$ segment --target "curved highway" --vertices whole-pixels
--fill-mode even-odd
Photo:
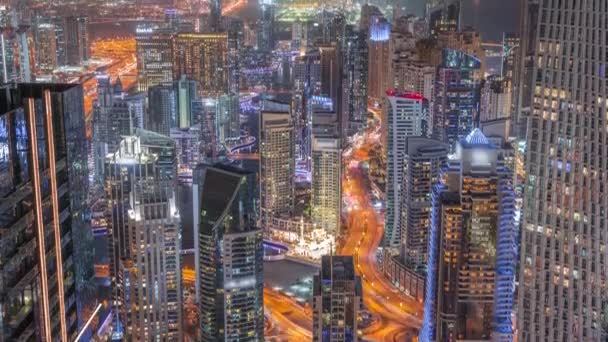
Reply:
[[[354,255],[357,269],[362,278],[364,303],[368,310],[381,318],[382,328],[375,332],[370,331],[369,339],[388,341],[399,341],[406,340],[407,335],[414,336],[421,324],[422,310],[422,304],[411,298],[403,295],[382,275],[377,264],[376,252],[381,242],[383,234],[383,223],[379,214],[374,210],[369,179],[359,166],[350,167],[369,160],[369,152],[372,146],[379,143],[379,138],[372,126],[361,138],[361,141],[355,143],[353,151],[344,161],[346,168],[343,181],[343,196],[349,197],[349,202],[354,204],[354,208],[347,215],[346,222],[348,239],[343,243],[340,255]]]
[[[383,236],[383,223],[379,214],[374,211],[369,180],[358,164],[369,159],[369,151],[372,146],[379,143],[376,129],[372,126],[354,145],[351,155],[346,157],[344,161],[345,169],[343,183],[343,196],[347,196],[354,207],[346,216],[347,238],[340,250],[340,255],[354,255],[358,273],[362,278],[364,306],[378,319],[363,331],[364,339],[374,341],[397,342],[414,340],[421,323],[422,311],[422,304],[409,297],[402,295],[379,271],[377,263],[376,252]],[[289,341],[307,337],[312,329],[311,312],[283,294],[265,289],[265,305],[268,314],[275,319],[275,324],[297,336],[289,336]],[[347,165],[358,165],[353,167]]]

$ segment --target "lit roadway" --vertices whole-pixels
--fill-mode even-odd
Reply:
[[[266,315],[270,318],[270,325],[273,326],[273,335],[266,335],[264,339],[269,340],[303,342],[312,340],[312,313],[309,307],[303,307],[297,303],[293,299],[271,289],[265,287],[264,292],[264,302]]]
[[[420,327],[422,307],[421,303],[403,295],[388,281],[384,277],[379,270],[376,258],[376,252],[383,235],[383,223],[373,207],[368,177],[356,163],[369,160],[368,152],[372,146],[380,143],[379,136],[375,130],[368,130],[360,140],[355,142],[352,154],[344,159],[346,167],[343,183],[343,196],[348,197],[351,208],[346,219],[347,237],[340,251],[341,255],[354,255],[357,271],[361,275],[363,286],[363,298],[366,308],[378,318],[379,324],[373,325],[366,331],[365,337],[372,340],[393,341],[399,341],[406,340],[406,335],[415,336],[415,331]]]
[[[233,2],[229,3],[223,5],[222,10],[222,15],[227,16],[225,15],[230,15],[234,14],[235,11],[245,8],[247,5],[247,0],[238,0]]]
[[[383,226],[380,216],[374,211],[367,177],[357,163],[368,160],[369,149],[374,145],[380,143],[377,129],[372,128],[354,143],[352,155],[345,157],[344,165],[346,165],[343,183],[343,195],[347,197],[351,208],[346,217],[346,238],[340,250],[341,255],[354,255],[358,274],[362,275],[363,299],[365,306],[375,318],[374,322],[362,332],[366,340],[393,342],[408,341],[413,339],[421,324],[422,304],[398,292],[396,288],[385,279],[377,267],[376,251],[381,241],[383,233]],[[267,315],[274,319],[273,324],[296,336],[288,335],[288,341],[295,341],[310,335],[312,313],[308,307],[303,307],[283,294],[266,289],[264,301]],[[377,111],[373,110],[377,116]]]

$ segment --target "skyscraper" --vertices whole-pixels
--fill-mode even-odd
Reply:
[[[214,96],[229,92],[230,88],[230,72],[228,56],[228,33],[181,33],[176,35],[173,39],[172,47],[173,51],[173,76],[175,80],[185,75],[190,79],[196,81],[204,96]]]
[[[55,24],[47,23],[39,23],[35,28],[35,52],[36,50],[35,66],[36,70],[47,72],[54,70],[58,66],[57,41]]]
[[[427,21],[429,24],[429,28],[431,35],[436,36],[444,32],[457,32],[460,28],[461,4],[461,0],[431,0],[427,2]]]
[[[275,41],[275,26],[275,14],[276,8],[271,1],[264,1],[261,5],[261,17],[257,23],[257,46],[258,50],[266,52],[270,52],[274,49]]]
[[[406,85],[406,77],[415,78],[417,76],[416,68],[412,68],[412,64],[418,59],[416,47],[416,39],[414,35],[400,27],[393,27],[389,40],[389,78],[387,81],[390,89],[404,89],[421,93],[420,91],[410,87],[414,83]],[[408,69],[411,69],[412,73],[411,75]]]
[[[380,101],[384,96],[386,91],[394,86],[389,83],[390,73],[390,25],[384,17],[374,15],[371,19],[368,43],[369,61],[374,61],[368,64],[368,94],[370,98]]]
[[[427,62],[416,59],[415,57],[409,54],[404,54],[397,56],[393,56],[392,69],[394,80],[394,87],[397,89],[406,89],[420,94],[429,100],[433,98],[433,90],[436,74],[436,68]]]
[[[342,48],[342,107],[341,105],[343,119],[348,124],[344,126],[349,134],[356,132],[363,128],[367,119],[368,67],[368,49],[366,32],[358,31],[353,25],[347,25],[345,29],[345,36]]]
[[[542,2],[524,1],[522,7],[522,40],[520,60],[520,89],[517,118],[527,124],[526,147],[526,178],[523,184],[524,190],[523,222],[518,297],[518,341],[550,340],[591,341],[606,341],[607,273],[606,246],[608,242],[606,211],[608,207],[606,188],[608,181],[606,117],[608,102],[608,88],[606,82],[606,52],[608,45],[604,29],[597,28],[607,21],[608,3],[600,0],[579,1],[564,0]]]
[[[197,118],[193,108],[193,102],[198,99],[197,85],[195,81],[187,78],[186,75],[182,75],[179,79],[175,81],[174,86],[175,102],[176,106],[175,113],[175,127],[182,129],[188,128],[195,124],[201,118]]]
[[[434,138],[452,146],[472,131],[478,118],[479,89],[481,77],[480,68],[482,63],[475,57],[453,49],[443,49],[443,62],[437,69],[437,75],[435,79],[435,93],[432,128]]]
[[[401,231],[402,255],[407,265],[411,265],[414,271],[423,271],[426,267],[426,263],[428,255],[428,241],[431,212],[431,196],[434,184],[438,181],[441,169],[446,161],[450,147],[438,141],[422,137],[407,137],[403,164],[403,179],[402,184],[403,192],[401,197],[402,205]]]
[[[172,122],[176,117],[176,100],[174,88],[170,86],[161,85],[157,85],[148,88],[148,111],[144,121],[144,129],[155,132],[169,137],[171,127],[176,126]]]
[[[336,136],[332,137],[313,136],[312,147],[312,188],[311,213],[312,221],[320,228],[336,236],[340,233],[341,203],[342,203],[341,188],[342,152],[340,139]]]
[[[30,55],[29,32],[29,28],[26,26],[21,26],[17,31],[16,42],[16,46],[18,53],[18,62],[19,78],[20,82],[32,82],[32,66],[30,62]]]
[[[374,16],[382,16],[382,13],[379,8],[373,5],[363,4],[361,7],[361,14],[359,24],[360,29],[369,33],[370,27],[372,24]]]
[[[90,228],[84,218],[87,192],[87,159],[84,121],[82,88],[78,85],[46,84],[21,84],[16,87],[0,87],[0,225],[2,229],[0,236],[0,326],[0,339],[7,341],[24,340],[73,340],[78,332],[78,318],[77,307],[88,308],[79,290],[92,275]]]
[[[181,226],[176,204],[177,165],[174,140],[153,132],[137,129],[133,134],[124,138],[115,153],[107,156],[105,176],[109,210],[112,214],[110,229],[111,272],[113,281],[115,318],[120,322],[116,327],[117,332],[122,332],[126,340],[160,340],[173,341],[182,339],[182,326],[181,257]]]
[[[173,65],[172,42],[172,32],[170,30],[147,24],[137,25],[136,32],[136,46],[138,91],[143,92],[147,91],[151,86],[160,85],[165,85],[170,86],[173,82]]]
[[[228,54],[227,58],[228,78],[228,87],[229,93],[238,96],[240,89],[240,62],[242,51],[244,36],[244,25],[242,21],[234,19],[230,22],[228,28]]]
[[[12,82],[27,82],[31,81],[31,67],[29,59],[29,51],[27,35],[27,28],[23,27],[17,27],[7,26],[5,27],[0,27],[0,85]]]
[[[321,68],[320,57],[317,51],[313,50],[305,55],[296,57],[293,68],[293,83],[294,87],[293,106],[293,112],[292,117],[294,121],[296,136],[295,140],[297,157],[305,161],[309,161],[311,146],[311,131],[313,107],[311,99],[315,94],[319,94],[321,87]]]
[[[209,2],[210,7],[209,20],[209,26],[210,32],[218,32],[221,30],[222,10],[222,0],[213,0]]]
[[[255,174],[244,170],[218,164],[213,166],[202,165],[194,171],[194,220],[196,243],[197,298],[199,309],[199,320],[201,341],[209,342],[222,341],[264,341],[263,281],[263,255],[262,230],[256,226],[257,219],[255,189],[256,185]]]
[[[201,98],[193,103],[193,107],[196,112],[200,113],[200,120],[201,143],[200,148],[201,156],[206,160],[215,160],[219,151],[217,123],[218,106],[216,98]]]
[[[144,107],[145,99],[143,94],[127,95],[123,91],[121,83],[119,78],[113,86],[110,77],[106,75],[98,75],[97,80],[98,85],[97,90],[98,96],[93,108],[93,148],[95,159],[95,176],[98,181],[103,181],[104,165],[105,156],[109,153],[114,153],[118,148],[123,136],[131,135],[136,128],[142,128],[144,125]]]
[[[230,95],[227,94],[219,96],[217,103],[217,117],[218,133],[216,134],[220,143],[225,143],[227,140],[240,138],[240,104],[238,96],[234,94]]]
[[[341,82],[340,84],[341,66],[339,58],[339,48],[335,43],[327,44],[319,45],[318,50],[319,50],[321,73],[321,90],[320,95],[326,97],[331,98],[334,108],[339,108],[339,102],[338,104]]]
[[[88,29],[89,21],[88,17],[79,17],[71,16],[66,18],[65,23],[65,37],[66,47],[67,65],[78,66],[84,61],[89,60],[90,54],[89,27]]]
[[[420,341],[470,340],[479,341],[511,341],[513,337],[513,325],[512,321],[518,246],[518,229],[515,223],[515,197],[512,189],[510,172],[504,166],[498,155],[498,151],[478,128],[457,144],[456,152],[449,160],[433,190],[426,287],[423,324],[420,334]]]
[[[295,183],[295,139],[293,121],[289,111],[276,111],[268,109],[263,109],[260,115],[260,135],[259,139],[260,153],[260,199],[262,226],[273,216],[284,214],[292,214],[294,209]]]
[[[341,44],[341,41],[344,37],[344,31],[346,24],[346,19],[344,13],[340,11],[334,10],[322,9],[318,15],[318,20],[320,28],[320,43],[325,44],[329,44],[334,43]]]
[[[512,81],[514,79],[515,69],[515,62],[516,58],[519,53],[520,45],[520,37],[518,34],[510,32],[511,33],[504,33],[502,42],[503,48],[502,60],[501,71],[501,75],[504,79]]]
[[[318,275],[314,275],[313,284],[313,342],[355,342],[360,340],[358,323],[362,302],[362,287],[360,277],[356,275],[353,256],[323,256],[321,262],[321,268]]]
[[[485,57],[486,53],[482,44],[481,33],[470,27],[465,27],[465,28],[455,32],[444,32],[438,35],[437,40],[438,47],[451,49],[459,51],[478,59],[481,64],[481,75],[485,75]]]
[[[388,91],[383,104],[383,120],[385,127],[383,133],[383,140],[387,155],[386,198],[386,209],[384,245],[388,247],[400,247],[401,234],[399,230],[401,226],[402,201],[401,197],[403,189],[403,163],[406,150],[406,138],[412,136],[426,136],[428,122],[428,101],[419,94],[415,93]]]
[[[110,77],[106,75],[100,75],[96,77],[97,85],[97,100],[93,105],[93,125],[92,140],[95,169],[94,173],[100,183],[103,181],[104,164],[105,156],[109,153],[107,145],[108,145],[108,126],[109,112],[112,108],[115,96]]]
[[[65,18],[57,17],[48,17],[38,18],[37,16],[36,20],[40,23],[45,23],[54,25],[55,29],[56,44],[57,54],[57,60],[58,66],[63,66],[67,65],[66,36],[66,31]],[[33,39],[36,40],[35,34]]]
[[[319,94],[321,87],[321,68],[320,57],[317,51],[312,51],[303,56],[297,56],[294,63],[294,86],[297,91],[302,91],[306,93],[306,96],[312,96],[312,94]]]
[[[486,79],[481,91],[479,110],[479,121],[482,122],[499,119],[508,119],[511,115],[511,104],[512,96],[510,84],[510,80],[504,79],[501,77],[495,76],[491,76]]]

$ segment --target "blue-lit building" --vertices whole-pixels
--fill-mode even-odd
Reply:
[[[355,342],[361,340],[358,334],[358,320],[361,309],[362,299],[362,287],[360,277],[356,275],[352,256],[323,256],[321,262],[321,268],[318,275],[314,276],[313,283],[313,342]]]
[[[475,129],[457,145],[454,155],[450,156],[447,164],[433,190],[427,279],[423,325],[420,332],[420,341],[472,340],[477,341],[513,341],[513,323],[512,319],[516,268],[518,257],[518,230],[515,220],[516,213],[515,200],[510,173],[504,166],[498,151],[479,129]]]
[[[377,15],[371,15],[368,39],[368,60],[373,62],[368,64],[368,96],[377,100],[381,100],[388,89],[393,88],[389,81],[390,77],[390,31],[391,29],[390,24],[384,17]]]
[[[453,146],[472,131],[478,118],[481,74],[481,61],[475,57],[454,49],[444,49],[442,63],[437,69],[435,81],[435,95],[433,113],[433,138]]]
[[[84,315],[93,311],[91,295],[84,291],[92,278],[92,237],[86,213],[88,183],[87,148],[85,142],[85,130],[82,86],[72,84],[20,84],[16,86],[0,87],[0,341],[44,341],[74,340],[88,317]]]

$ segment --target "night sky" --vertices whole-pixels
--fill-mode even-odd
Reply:
[[[462,5],[463,5],[461,15],[462,15],[463,25],[472,26],[481,32],[483,41],[501,41],[503,32],[517,32],[519,24],[519,4],[521,0],[463,0]]]

